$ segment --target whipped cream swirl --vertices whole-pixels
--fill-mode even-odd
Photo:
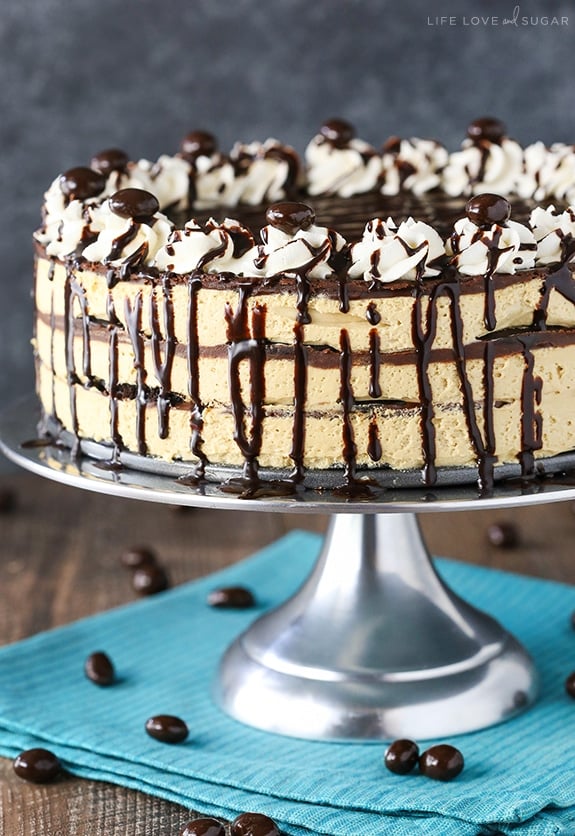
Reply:
[[[536,264],[544,265],[570,262],[575,255],[575,207],[568,207],[564,212],[558,212],[553,205],[545,209],[538,207],[533,210],[530,217],[530,225],[537,243]]]
[[[504,223],[495,223],[486,227],[479,227],[466,217],[455,222],[454,232],[446,246],[448,254],[452,256],[452,262],[463,275],[484,275],[496,272],[514,274],[519,270],[532,268],[535,264],[536,242],[532,231],[527,227],[517,222],[508,220]]]
[[[46,246],[47,255],[62,258],[76,252],[82,243],[89,243],[95,236],[92,218],[92,209],[104,200],[106,180],[102,175],[85,168],[76,168],[57,177],[51,184],[44,196],[43,215],[43,225],[40,231],[36,233],[36,239]]]
[[[92,220],[90,209],[83,201],[73,200],[65,206],[62,192],[58,196],[47,193],[44,226],[36,235],[36,239],[46,246],[47,255],[62,258],[75,252],[82,242],[91,239],[93,235]]]
[[[351,247],[352,264],[349,271],[350,278],[362,277],[367,281],[392,282],[400,279],[413,281],[421,278],[437,276],[441,270],[437,268],[437,261],[446,255],[443,241],[437,232],[429,225],[415,220],[410,217],[397,226],[391,217],[384,221],[378,218],[371,220],[366,224],[361,241]]]
[[[445,147],[434,140],[411,138],[409,139],[393,139],[387,142],[383,149],[382,156],[382,174],[383,184],[380,192],[386,195],[397,195],[402,188],[412,191],[415,195],[420,195],[439,186],[441,182],[441,173],[447,164],[449,155]]]
[[[345,239],[334,230],[312,224],[306,228],[289,233],[269,224],[260,230],[260,236],[263,242],[259,249],[260,251],[258,264],[264,276],[268,277],[287,272],[303,271],[308,278],[325,278],[333,275],[334,271],[331,261],[334,255],[341,252],[346,244]]]
[[[451,154],[442,176],[442,187],[449,196],[477,194],[484,192],[493,192],[499,194],[512,194],[523,173],[523,148],[514,140],[505,137],[499,142],[482,141],[480,145],[469,138],[462,143],[462,150]]]
[[[307,168],[307,190],[310,195],[335,194],[345,198],[357,194],[374,190],[377,186],[382,168],[381,158],[371,145],[355,137],[353,127],[342,120],[330,120],[324,124],[320,133],[313,138],[307,147],[305,153]]]
[[[220,202],[224,205],[235,206],[239,204],[258,205],[264,202],[274,202],[286,197],[286,191],[292,183],[294,163],[296,159],[295,152],[271,137],[263,143],[253,142],[248,144],[236,143],[230,153],[228,166],[222,166],[220,170],[221,180]],[[231,173],[227,170],[231,165]]]
[[[157,252],[155,264],[159,269],[179,273],[188,273],[198,269],[208,273],[223,273],[227,272],[240,276],[258,276],[260,272],[255,265],[259,255],[259,249],[250,231],[235,220],[226,218],[221,224],[210,218],[206,223],[202,224],[195,220],[188,221],[183,229],[174,229],[165,245]]]
[[[131,217],[123,217],[111,210],[110,199],[92,210],[92,228],[99,233],[95,241],[83,249],[82,254],[88,261],[97,262],[112,266],[133,265],[154,265],[157,252],[165,245],[173,227],[169,219],[157,211],[148,221],[139,221]]]

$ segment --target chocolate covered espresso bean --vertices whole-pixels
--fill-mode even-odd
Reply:
[[[186,724],[181,718],[171,715],[157,715],[150,718],[146,721],[145,728],[148,735],[161,742],[172,744],[183,742],[188,736],[189,730]]]
[[[218,821],[212,818],[200,818],[189,822],[180,830],[179,836],[225,836],[225,827]]]
[[[247,812],[241,814],[232,822],[230,830],[231,836],[281,836],[280,830],[272,819],[265,815],[258,813]]]
[[[500,522],[502,523],[494,523],[489,526],[487,530],[487,538],[492,545],[502,548],[512,548],[518,544],[519,540],[517,529],[510,523]]]
[[[107,654],[101,651],[91,653],[85,661],[84,670],[88,679],[100,686],[109,686],[114,682],[115,674],[113,663]]]
[[[255,605],[255,599],[253,594],[249,589],[239,586],[231,586],[214,589],[210,592],[207,600],[209,605],[213,607],[219,608],[242,609],[249,608]]]
[[[417,745],[414,741],[406,739],[399,739],[392,742],[385,753],[384,762],[387,769],[396,774],[404,775],[412,771],[418,762],[419,754],[419,749]]]
[[[21,778],[34,783],[47,783],[52,781],[58,776],[61,771],[61,764],[57,756],[50,751],[43,748],[34,748],[21,752],[13,762],[13,768],[15,773]]]
[[[156,594],[165,590],[169,587],[169,579],[164,569],[160,566],[153,564],[139,566],[134,572],[132,579],[132,584],[134,591],[141,595],[151,595]]]
[[[157,562],[156,554],[152,549],[144,546],[135,546],[127,549],[121,554],[120,559],[123,566],[128,569],[133,570],[137,569],[143,566],[155,565]]]
[[[463,756],[459,750],[448,744],[440,744],[431,747],[422,754],[419,759],[419,764],[420,772],[427,777],[437,780],[444,781],[450,781],[463,771],[464,763]]]

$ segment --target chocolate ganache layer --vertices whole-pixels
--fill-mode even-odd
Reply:
[[[307,147],[304,160],[276,140],[236,146],[225,156],[212,135],[198,130],[185,137],[177,155],[133,162],[119,148],[96,153],[89,166],[72,168],[55,180],[45,195],[42,228],[36,233],[35,338],[37,388],[45,417],[80,441],[86,438],[110,445],[112,465],[123,450],[164,460],[188,462],[197,479],[204,476],[207,464],[239,466],[245,483],[257,484],[259,467],[289,470],[291,483],[305,485],[307,470],[341,469],[343,490],[355,491],[381,468],[421,471],[422,484],[433,485],[439,468],[475,468],[481,488],[488,491],[501,463],[518,462],[525,477],[534,473],[537,461],[575,448],[575,283],[571,266],[575,247],[575,155],[571,146],[518,146],[498,120],[483,118],[471,124],[461,150],[451,154],[434,140],[388,138],[379,151],[356,137],[351,124],[329,119]]]

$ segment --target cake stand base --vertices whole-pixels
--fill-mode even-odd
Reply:
[[[222,709],[241,722],[272,732],[309,739],[331,740],[377,740],[407,737],[419,740],[469,732],[507,720],[529,706],[537,696],[537,676],[531,659],[520,643],[492,618],[466,603],[447,587],[436,572],[413,513],[333,514],[325,544],[311,575],[297,593],[277,609],[260,618],[232,644],[222,660],[214,695]]]

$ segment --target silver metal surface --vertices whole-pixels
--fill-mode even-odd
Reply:
[[[431,488],[415,484],[411,487],[390,486],[374,492],[373,496],[367,499],[342,496],[328,488],[303,490],[289,496],[264,494],[258,498],[240,497],[222,491],[222,485],[231,476],[238,475],[238,468],[214,468],[210,479],[195,486],[185,485],[177,479],[189,471],[184,464],[174,463],[174,472],[169,474],[156,472],[157,462],[133,455],[120,471],[101,469],[100,462],[110,458],[110,448],[89,443],[84,444],[85,455],[75,459],[66,445],[22,448],[22,443],[36,438],[40,414],[36,396],[30,395],[0,413],[0,450],[15,463],[42,476],[79,488],[135,499],[172,504],[231,509],[309,513],[387,513],[400,511],[420,513],[510,507],[575,499],[575,479],[573,475],[563,481],[562,470],[575,470],[575,454],[571,453],[545,460],[546,471],[550,471],[548,478],[526,481],[512,477],[499,480],[490,496],[480,496],[476,484],[468,484],[470,472],[477,476],[475,469],[453,469],[454,474],[467,470],[462,483]],[[135,458],[139,459],[139,467],[152,466],[154,471],[132,469],[127,463]],[[262,478],[277,477],[277,472],[264,472]],[[321,478],[334,477],[333,472],[323,471]]]
[[[0,414],[0,447],[9,458],[33,472],[66,484],[116,496],[168,503],[231,509],[333,513],[331,528],[317,566],[299,592],[281,607],[265,615],[233,643],[223,659],[214,694],[224,710],[245,723],[282,734],[324,740],[378,740],[406,736],[422,739],[464,733],[502,721],[531,705],[537,694],[537,677],[527,652],[501,626],[454,595],[437,576],[423,542],[413,513],[510,507],[575,498],[575,484],[560,476],[528,482],[514,480],[498,482],[491,496],[480,496],[475,486],[460,484],[448,487],[389,487],[368,500],[341,497],[332,490],[306,490],[293,495],[242,499],[222,492],[223,480],[234,473],[229,470],[196,487],[184,485],[173,476],[122,467],[119,471],[102,469],[97,459],[109,458],[109,450],[85,449],[78,459],[63,445],[21,447],[22,442],[35,438],[39,415],[35,397],[29,397]],[[554,467],[573,467],[572,454],[554,460]]]
[[[506,720],[531,705],[537,694],[537,677],[532,661],[518,642],[493,619],[467,604],[446,587],[437,574],[421,538],[416,518],[411,514],[334,515],[321,556],[306,583],[288,602],[259,619],[233,643],[222,660],[214,696],[223,709],[240,721],[270,731],[303,738],[346,740],[372,740],[408,737],[420,740],[469,732]]]

